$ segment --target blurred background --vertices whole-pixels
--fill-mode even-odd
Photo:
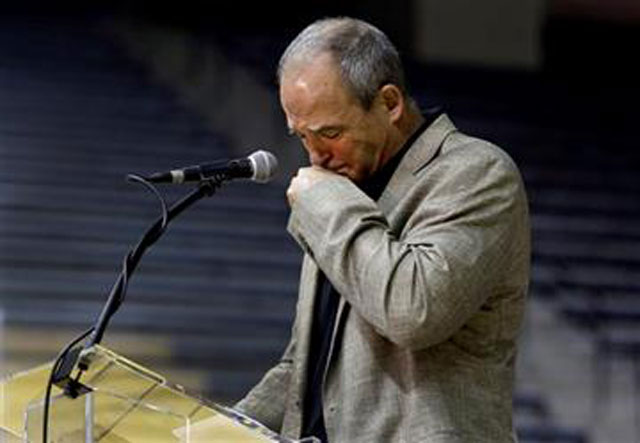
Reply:
[[[639,86],[640,3],[633,0],[511,0],[281,1],[250,3],[183,1],[165,6],[140,1],[48,2],[30,0],[0,8],[0,377],[52,360],[65,343],[94,322],[119,271],[123,256],[160,212],[158,202],[142,186],[124,183],[125,173],[147,173],[223,158],[241,157],[259,148],[273,150],[283,166],[278,181],[265,185],[234,181],[178,218],[143,260],[129,287],[128,298],[112,322],[102,343],[195,392],[226,405],[238,400],[278,358],[288,338],[295,303],[300,254],[285,232],[287,209],[284,196],[288,178],[305,160],[298,142],[288,137],[278,101],[274,74],[279,55],[294,36],[312,20],[333,15],[352,15],[375,23],[397,44],[405,61],[413,94],[422,107],[442,105],[461,130],[493,141],[508,151],[521,168],[529,193],[533,227],[533,270],[527,320],[522,336],[514,406],[518,433],[522,442],[640,442],[640,154],[637,141]],[[171,202],[189,189],[163,188]]]

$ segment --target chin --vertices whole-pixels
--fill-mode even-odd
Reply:
[[[344,167],[345,168],[340,168],[334,172],[349,179],[355,183],[361,183],[367,179],[367,175],[364,171],[358,170],[354,170]]]
[[[339,175],[347,178],[353,181],[356,181],[356,174],[355,174],[351,171],[345,168],[339,168],[339,169],[332,171]]]
[[[356,174],[352,171],[346,169],[342,169],[337,172],[338,174],[346,177],[353,181],[357,181],[358,178]]]
[[[357,184],[360,184],[366,181],[366,177],[364,177],[361,175],[351,174],[346,176],[352,181]]]

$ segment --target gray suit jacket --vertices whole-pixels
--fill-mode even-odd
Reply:
[[[297,438],[301,428],[301,408],[318,268],[322,269],[342,297],[323,388],[323,408],[328,435],[331,443],[384,442],[515,442],[512,426],[512,386],[517,334],[522,321],[529,274],[530,238],[527,203],[520,175],[510,158],[493,144],[459,133],[446,115],[441,116],[418,138],[402,160],[378,202],[372,201],[345,177],[336,177],[328,184],[316,185],[299,196],[292,209],[288,230],[305,251],[296,316],[290,342],[279,364],[274,367],[237,407],[284,435]]]

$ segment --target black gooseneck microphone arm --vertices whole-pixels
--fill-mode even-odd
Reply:
[[[173,204],[166,214],[158,218],[140,239],[136,246],[126,255],[123,265],[123,270],[111,290],[106,303],[94,327],[95,328],[84,347],[87,348],[100,343],[110,319],[124,301],[128,281],[135,270],[146,250],[154,244],[164,233],[168,224],[177,216],[200,199],[213,195],[222,182],[222,180],[209,179],[200,183],[199,186],[180,200]]]
[[[212,196],[226,179],[224,175],[217,175],[199,183],[198,187],[176,202],[167,210],[165,201],[155,187],[143,178],[135,175],[128,175],[127,180],[142,183],[156,195],[162,204],[162,215],[147,229],[134,248],[130,250],[124,258],[122,271],[112,288],[105,304],[95,324],[73,340],[60,352],[53,365],[47,384],[43,401],[42,438],[43,443],[48,443],[48,436],[49,414],[53,384],[62,389],[65,396],[75,398],[92,390],[81,383],[80,379],[82,375],[89,367],[91,361],[82,358],[78,361],[82,350],[100,343],[107,327],[109,321],[124,301],[129,280],[147,249],[157,241],[165,231],[170,221],[202,198]],[[75,346],[88,336],[90,337],[83,346]],[[72,374],[77,362],[78,370],[74,378]]]
[[[111,290],[104,306],[84,346],[70,349],[60,357],[62,361],[54,367],[51,379],[53,383],[62,388],[67,396],[74,398],[86,392],[86,388],[79,383],[79,379],[82,372],[88,369],[88,362],[82,360],[77,364],[80,370],[75,379],[70,376],[82,349],[86,349],[101,342],[109,321],[121,305],[124,300],[129,279],[137,267],[146,250],[156,242],[164,233],[169,222],[200,199],[213,195],[218,187],[223,183],[225,177],[214,177],[200,183],[197,188],[193,190],[166,210],[163,203],[163,214],[148,229],[142,236],[134,248],[127,253],[123,262],[123,269]],[[146,182],[139,177],[134,176],[135,181]]]

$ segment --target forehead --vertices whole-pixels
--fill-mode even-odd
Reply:
[[[333,60],[329,54],[322,54],[310,61],[292,66],[283,72],[280,89],[280,99],[289,126],[294,129],[302,125],[309,127],[322,124],[330,124],[340,119],[356,102],[343,85],[339,71]]]

